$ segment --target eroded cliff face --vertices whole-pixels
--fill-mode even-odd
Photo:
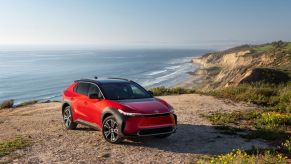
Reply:
[[[282,47],[272,47],[264,51],[257,52],[258,46],[250,46],[246,46],[238,47],[224,51],[220,52],[210,53],[192,60],[193,63],[201,65],[200,70],[196,70],[196,74],[205,75],[205,79],[203,85],[203,90],[215,89],[218,88],[236,85],[243,83],[260,82],[260,81],[270,83],[285,83],[288,79],[288,73],[284,73],[291,70],[291,68],[288,68],[290,64],[290,50]],[[283,68],[288,69],[282,71],[282,67]]]
[[[214,53],[210,54],[209,54],[206,56],[202,56],[201,58],[197,58],[193,59],[193,63],[198,63],[202,65],[204,67],[211,67],[216,66],[233,68],[238,67],[244,65],[248,65],[251,63],[252,59],[252,57],[248,55],[251,52],[248,50],[246,51],[241,51],[233,53],[228,53],[223,55]]]

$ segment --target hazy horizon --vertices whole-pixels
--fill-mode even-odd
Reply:
[[[19,47],[25,48],[32,47],[60,47],[117,48],[159,48],[224,49],[243,44],[258,44],[280,40],[291,41],[291,23],[290,19],[291,15],[291,1],[280,1],[270,0],[266,1],[254,0],[235,1],[229,0],[214,1],[208,0],[193,1],[187,0],[180,1],[176,0],[162,0],[136,1],[132,0],[118,1],[109,0],[109,1],[78,0],[74,1],[64,0],[60,1],[56,0],[47,1],[29,0],[24,1],[20,0],[11,0],[9,1],[0,1],[0,48]]]

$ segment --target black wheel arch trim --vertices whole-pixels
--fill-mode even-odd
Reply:
[[[67,100],[65,100],[63,101],[62,102],[61,110],[63,115],[64,109],[64,107],[68,105],[70,106],[72,111],[73,111],[71,102]]]
[[[174,116],[176,126],[178,124],[177,115],[176,114],[173,114]]]
[[[117,109],[109,107],[106,107],[102,112],[101,119],[102,125],[106,115],[109,114],[115,117],[116,120],[119,125],[121,125],[119,130],[119,134],[122,138],[123,137],[125,136],[123,132],[125,126],[126,118],[125,116],[120,113]]]

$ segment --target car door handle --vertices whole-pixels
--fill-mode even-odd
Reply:
[[[86,100],[84,103],[86,106],[88,104]]]

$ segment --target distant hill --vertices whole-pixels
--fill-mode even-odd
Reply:
[[[213,89],[230,86],[238,85],[244,83],[260,82],[265,83],[272,83],[276,84],[287,83],[290,81],[291,73],[291,43],[289,42],[278,41],[276,42],[259,45],[244,45],[218,52],[209,53],[202,56],[198,58],[193,58],[192,62],[201,65],[200,69],[196,71],[196,74],[205,75],[205,77],[202,88],[205,90]]]

